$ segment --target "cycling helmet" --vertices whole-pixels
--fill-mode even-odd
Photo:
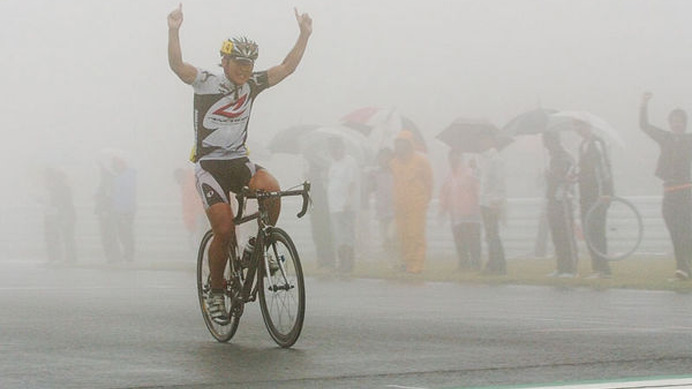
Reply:
[[[245,37],[234,37],[226,40],[223,43],[220,50],[221,57],[228,56],[235,59],[253,62],[258,58],[258,47],[257,43]]]

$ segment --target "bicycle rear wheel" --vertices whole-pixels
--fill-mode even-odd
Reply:
[[[261,310],[265,325],[270,335],[277,344],[284,348],[290,347],[297,341],[302,329],[305,311],[305,290],[302,269],[297,251],[290,237],[285,231],[278,228],[273,228],[270,236],[265,238],[263,250],[264,257],[260,260],[259,297]],[[272,275],[266,276],[265,261],[278,265],[278,269],[271,270]]]
[[[608,260],[613,261],[625,259],[636,251],[643,238],[643,225],[641,216],[635,205],[622,197],[613,197],[609,199],[602,199],[595,203],[586,215],[584,225],[584,238],[590,249],[597,254]]]
[[[226,307],[229,319],[226,323],[217,323],[211,317],[206,303],[206,299],[211,290],[209,259],[208,253],[210,244],[213,238],[213,234],[211,230],[204,235],[201,241],[198,253],[197,266],[197,283],[198,299],[205,324],[209,331],[216,340],[220,342],[227,342],[233,337],[238,327],[240,315],[236,310],[232,309],[231,299],[227,287],[226,300]],[[230,266],[228,263],[223,275],[227,283],[230,282]]]

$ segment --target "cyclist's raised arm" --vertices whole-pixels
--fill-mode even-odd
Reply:
[[[307,13],[299,14],[297,10],[294,7],[295,16],[300,29],[300,33],[297,41],[292,49],[280,65],[275,66],[269,69],[267,72],[269,86],[273,86],[279,83],[289,75],[295,71],[301,60],[306,49],[308,40],[312,32],[312,20]]]
[[[648,116],[648,105],[650,100],[653,96],[651,92],[645,92],[642,97],[641,106],[640,104],[639,121],[640,129],[649,136],[657,142],[661,142],[665,137],[666,131],[659,128],[650,124]]]
[[[179,6],[169,14],[167,18],[169,31],[168,34],[168,58],[169,66],[180,79],[187,84],[191,84],[195,79],[197,75],[197,69],[193,66],[183,61],[182,57],[182,53],[180,45],[179,32],[180,27],[183,21],[182,4],[179,4]]]

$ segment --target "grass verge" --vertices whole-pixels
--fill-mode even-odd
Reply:
[[[692,293],[692,281],[679,281],[674,278],[675,265],[673,259],[657,257],[632,257],[621,261],[611,262],[613,277],[609,279],[590,279],[586,278],[591,272],[589,260],[581,259],[578,266],[579,277],[569,279],[549,277],[547,275],[555,270],[555,260],[539,258],[509,259],[507,265],[507,275],[499,276],[482,275],[477,272],[457,271],[455,259],[450,258],[427,260],[423,274],[413,275],[394,269],[390,261],[369,259],[358,261],[352,276],[358,278],[370,278],[409,281],[445,282],[495,285],[504,284],[573,287],[585,287],[597,289],[606,289],[613,288],[672,291],[684,293]],[[318,271],[312,262],[304,265],[306,275],[325,276],[324,272]]]

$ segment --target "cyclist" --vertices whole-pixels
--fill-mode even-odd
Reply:
[[[294,10],[300,32],[297,41],[282,63],[265,71],[254,72],[254,63],[258,56],[258,45],[247,37],[230,38],[223,42],[220,52],[223,73],[217,74],[198,68],[183,61],[179,33],[183,20],[182,4],[168,15],[168,56],[169,66],[180,79],[194,88],[194,125],[196,141],[191,159],[195,164],[196,181],[214,236],[209,248],[211,286],[212,290],[207,301],[210,316],[217,322],[223,323],[228,320],[224,294],[223,274],[226,264],[226,247],[235,241],[234,215],[229,200],[229,192],[236,192],[247,186],[252,190],[279,191],[278,181],[266,170],[250,161],[245,143],[252,106],[257,95],[264,90],[277,84],[294,72],[302,58],[312,31],[312,20],[309,15]],[[281,201],[277,199],[269,203],[270,222],[274,224],[278,219]]]

